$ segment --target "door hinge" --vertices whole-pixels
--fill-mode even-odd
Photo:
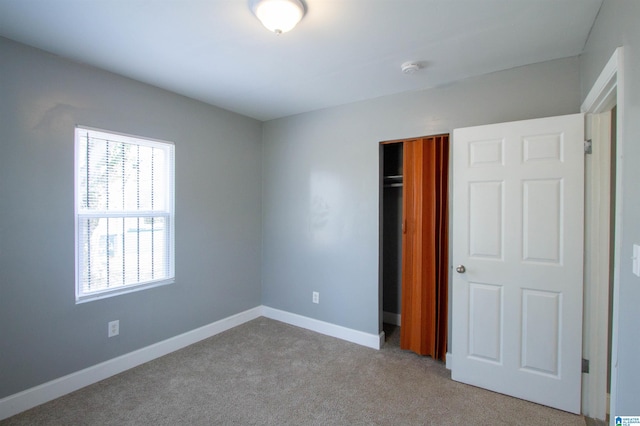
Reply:
[[[583,358],[582,361],[582,373],[589,373],[589,360]]]
[[[590,139],[584,141],[584,150],[585,154],[592,154],[592,140]]]

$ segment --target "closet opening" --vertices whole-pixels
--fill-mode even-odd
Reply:
[[[381,197],[380,210],[380,331],[384,331],[387,342],[395,345],[399,341],[400,348],[444,360],[446,356],[448,308],[448,198],[449,134],[382,142],[380,148]]]
[[[382,237],[381,254],[382,276],[382,309],[383,323],[388,325],[401,326],[402,243],[403,167],[403,142],[381,144],[382,158]],[[390,332],[394,328],[386,327]]]

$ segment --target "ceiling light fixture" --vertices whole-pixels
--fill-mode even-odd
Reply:
[[[297,23],[301,20],[305,12],[304,7],[300,0],[254,0],[252,8],[253,12],[266,28],[278,35],[289,31],[295,27]]]

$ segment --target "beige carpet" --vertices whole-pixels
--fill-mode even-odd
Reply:
[[[186,424],[207,425],[586,425],[582,417],[451,381],[443,363],[400,350],[397,345],[398,329],[388,329],[391,335],[382,350],[377,351],[264,318],[259,318],[236,328],[13,417],[0,423],[8,425],[174,425]]]

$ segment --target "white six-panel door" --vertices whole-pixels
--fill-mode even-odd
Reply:
[[[575,413],[580,413],[583,250],[583,195],[584,165],[583,134],[584,120],[580,114],[453,130],[453,270],[452,379]],[[455,272],[458,265],[464,265],[464,272]]]

